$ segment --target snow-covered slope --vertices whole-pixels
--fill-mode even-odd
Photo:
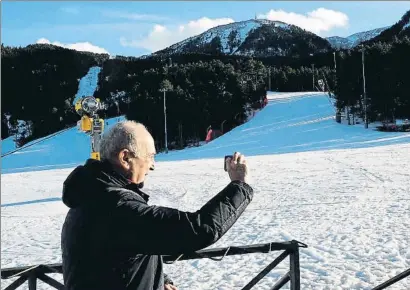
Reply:
[[[385,42],[391,42],[396,37],[401,38],[406,36],[410,36],[410,9],[402,17],[398,22],[390,26],[385,27],[363,32],[357,33],[352,35],[345,38],[335,36],[327,38],[333,48],[339,48],[346,49],[353,48],[363,42],[367,44],[374,42],[380,41]]]
[[[98,82],[98,76],[101,70],[101,67],[91,67],[86,75],[79,80],[78,90],[72,103],[74,105],[76,101],[80,98],[87,96],[93,96],[97,88]],[[18,149],[15,142],[16,136],[13,135],[1,141],[1,153],[2,155],[13,150]],[[19,121],[19,125],[18,130],[22,135],[24,130],[26,135],[31,126],[26,125],[24,121]],[[37,141],[33,141],[25,145],[26,146]]]
[[[282,56],[286,55],[290,55],[306,42],[310,42],[312,51],[306,51],[307,54],[314,52],[313,49],[321,51],[330,47],[327,41],[312,33],[306,31],[296,26],[277,21],[273,21],[262,19],[252,19],[246,21],[236,22],[212,28],[201,34],[187,39],[155,53],[153,55],[175,54],[182,53],[220,53],[230,55],[261,55],[268,56],[278,55]],[[291,46],[297,46],[293,49]]]
[[[410,18],[405,25],[404,23],[403,30],[409,28],[410,28]]]
[[[273,22],[268,20],[254,19],[256,20],[251,20],[233,23],[219,26],[211,29],[197,36],[192,37],[173,45],[168,48],[177,53],[182,51],[185,45],[193,41],[198,42],[203,45],[203,44],[210,43],[215,37],[219,37],[221,39],[222,51],[227,54],[235,54],[240,46],[241,46],[252,31],[253,30],[260,27],[262,24],[272,25],[286,29],[290,26],[282,22]]]
[[[98,83],[98,76],[101,71],[101,67],[94,66],[96,67],[91,67],[88,72],[84,77],[80,79],[77,93],[73,101],[73,105],[80,98],[81,98],[88,96],[93,96],[95,91],[96,91]]]
[[[325,93],[311,92],[301,92],[299,93],[272,93],[268,95],[269,104],[247,123],[234,129],[204,146],[191,148],[180,151],[173,151],[168,154],[159,154],[157,160],[165,161],[210,158],[220,158],[234,150],[239,150],[247,155],[260,155],[335,149],[358,148],[410,142],[410,133],[387,133],[364,129],[363,126],[348,126],[336,123],[334,119],[335,115],[334,107]],[[8,156],[2,158],[2,173],[28,171],[51,168],[65,168],[81,163],[89,156],[90,148],[89,138],[83,133],[73,128],[62,134]],[[108,123],[113,124],[117,119],[111,119]]]
[[[269,104],[247,123],[202,147],[160,155],[155,171],[149,174],[144,190],[151,196],[150,203],[190,211],[196,211],[230,181],[223,169],[223,156],[237,150],[246,155],[251,172],[250,184],[254,187],[254,199],[236,224],[213,247],[286,241],[296,239],[310,246],[300,251],[301,279],[302,289],[370,289],[409,267],[410,255],[408,223],[410,216],[407,200],[410,189],[410,133],[383,133],[365,129],[361,126],[348,126],[335,123],[333,107],[326,94],[314,92],[310,93],[269,93]],[[89,139],[74,128],[2,159],[1,206],[1,269],[14,266],[61,262],[61,228],[68,209],[60,200],[63,182],[76,164],[82,163],[89,155]],[[279,253],[226,257],[221,263],[206,259],[178,262],[173,265],[165,265],[165,270],[173,279],[180,289],[240,289]],[[285,260],[254,288],[269,289],[288,269],[289,263]],[[410,279],[405,279],[388,289],[397,290],[410,289]],[[2,290],[14,280],[1,281]],[[37,289],[51,289],[40,282]],[[52,275],[57,281],[62,281],[61,275]],[[115,118],[108,123],[116,123]]]
[[[23,149],[2,158],[2,169],[1,173],[32,171],[35,170],[44,170],[58,168],[65,168],[77,165],[82,161],[90,157],[91,147],[90,137],[83,132],[78,130],[76,126],[67,130],[63,130],[61,134],[56,133],[56,136],[48,139],[45,137],[31,142],[25,145]],[[105,130],[107,130],[114,124],[119,121],[124,120],[124,117],[118,117],[106,120]],[[40,140],[45,139],[44,141]]]
[[[405,15],[404,15],[399,23],[400,23],[401,21],[402,27],[403,25],[402,30],[406,30],[410,28],[410,10],[406,12]]]
[[[326,93],[310,92],[312,93],[302,92],[299,93],[272,93],[268,95],[269,104],[247,123],[234,129],[226,134],[202,147],[192,148],[178,152],[172,152],[162,158],[172,160],[179,160],[222,157],[234,150],[240,150],[248,155],[256,155],[279,154],[295,152],[338,149],[369,147],[399,143],[410,143],[410,133],[398,133],[388,134],[370,129],[366,130],[362,125],[351,126],[335,123],[335,110]]]
[[[377,36],[384,31],[389,28],[391,27],[389,26],[387,27],[386,27],[375,29],[368,31],[356,33],[349,36],[345,38],[336,36],[325,38],[329,41],[333,48],[342,49],[348,49],[353,48],[362,42],[365,41],[369,40]]]

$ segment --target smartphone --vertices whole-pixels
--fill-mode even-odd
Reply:
[[[232,160],[233,156],[231,155],[226,155],[224,159],[224,170],[227,171],[226,163],[226,159],[229,158],[231,158]]]

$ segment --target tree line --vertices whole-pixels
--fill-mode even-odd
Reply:
[[[89,67],[102,64],[104,60],[108,59],[108,55],[101,55],[67,49],[56,46],[44,44],[37,44],[24,47],[10,47],[1,45],[1,66],[2,72],[1,76],[2,112],[1,116],[2,126],[1,139],[7,138],[11,134],[15,134],[17,130],[18,120],[33,124],[25,129],[32,131],[28,135],[21,132],[19,140],[20,145],[34,139],[48,135],[75,123],[78,118],[72,108],[71,102],[77,92],[79,79],[88,72]]]
[[[408,68],[410,64],[410,38],[405,37],[400,40],[396,38],[391,43],[379,42],[373,43],[352,49],[338,52],[336,58],[337,67],[336,80],[337,85],[335,90],[337,101],[337,107],[341,110],[347,107],[352,112],[363,116],[365,108],[364,104],[365,92],[367,101],[367,112],[370,121],[394,120],[398,118],[410,118],[410,81],[408,72]],[[364,65],[364,79],[363,76],[363,63]]]
[[[363,112],[363,86],[361,48],[337,51],[335,57],[331,51],[298,58],[276,57],[247,57],[189,53],[169,56],[159,55],[142,58],[101,55],[74,51],[50,45],[32,45],[24,48],[2,47],[2,140],[14,132],[9,127],[15,128],[18,120],[23,120],[32,124],[30,137],[24,136],[19,140],[20,144],[42,137],[75,124],[79,117],[73,110],[72,101],[77,92],[79,79],[86,74],[91,66],[97,65],[102,67],[95,96],[99,98],[106,104],[106,108],[101,114],[105,118],[123,115],[146,124],[158,142],[158,150],[162,149],[164,142],[164,89],[166,96],[168,132],[169,143],[182,146],[198,138],[203,141],[208,125],[226,132],[246,120],[247,109],[256,108],[270,86],[273,91],[312,91],[313,80],[324,79],[335,96],[338,108],[342,110],[347,107]],[[390,41],[365,44],[365,69],[368,112],[372,120],[387,118],[408,118],[410,110],[410,92],[407,69],[410,64],[410,42],[408,37]]]

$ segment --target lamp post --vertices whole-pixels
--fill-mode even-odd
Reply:
[[[313,84],[313,91],[315,91],[315,71],[314,64],[312,64],[312,70]]]
[[[364,120],[366,130],[368,127],[367,109],[367,97],[366,92],[365,79],[365,75],[364,58],[364,48],[362,45],[362,65],[363,83],[363,88],[364,106]]]
[[[165,141],[165,150],[166,154],[168,154],[168,150],[167,137],[167,123],[166,106],[166,89],[164,88],[162,89],[164,96],[163,95],[164,105],[164,125]]]
[[[159,90],[163,92],[163,98],[164,104],[163,102],[164,114],[164,126],[165,144],[165,153],[168,154],[168,150],[167,133],[167,122],[166,105],[166,94],[167,88],[166,86],[164,82],[163,88]],[[169,67],[173,66],[172,65],[172,60],[173,59],[169,58]],[[171,90],[171,88],[169,88],[167,89]],[[167,65],[164,66],[167,67]]]
[[[314,67],[314,63],[312,63],[312,81],[313,91],[315,91],[315,76]],[[310,57],[314,57],[313,56],[312,52],[310,55],[309,53]]]
[[[338,91],[337,74],[337,68],[336,57],[336,53],[334,50],[333,54],[334,62],[334,71],[335,69],[334,76],[334,94],[336,95],[337,90]]]

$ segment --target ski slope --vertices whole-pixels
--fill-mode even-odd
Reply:
[[[384,133],[364,129],[362,125],[348,126],[335,123],[333,106],[325,94],[313,93],[275,93],[269,97],[269,104],[250,121],[204,146],[159,155],[156,170],[148,176],[145,191],[151,196],[150,203],[194,212],[228,183],[229,179],[223,169],[223,156],[237,150],[246,155],[251,171],[251,184],[255,190],[254,200],[238,221],[223,238],[211,247],[251,244],[296,239],[309,245],[309,249],[302,249],[300,255],[302,289],[369,289],[410,267],[410,209],[409,205],[410,179],[410,133]],[[89,155],[89,138],[73,128],[43,142],[2,158],[1,212],[1,268],[23,265],[61,262],[60,241],[61,227],[68,209],[60,200],[63,182],[75,165],[83,162]],[[173,265],[165,265],[165,269],[181,289],[239,289],[274,259],[277,253],[227,257],[221,262],[206,260],[179,262]],[[279,277],[288,271],[288,262],[283,262],[253,289],[269,289]],[[410,279],[406,279],[387,289],[400,290],[410,289]],[[12,280],[3,280],[1,288],[5,288]],[[57,280],[62,281],[61,275],[53,275]],[[39,289],[47,289],[40,281]],[[113,124],[118,119],[111,119],[108,123]]]
[[[93,96],[98,86],[98,76],[101,71],[101,67],[94,66],[90,68],[86,75],[79,80],[78,89],[72,104],[74,106],[78,99],[88,96]],[[11,136],[1,141],[1,153],[2,155],[6,153],[17,149],[15,141],[15,136]],[[35,140],[25,145],[25,146],[29,146],[29,145],[34,143],[39,140]],[[19,123],[26,123],[23,121],[19,121]],[[67,134],[64,138],[68,138]]]
[[[173,151],[168,154],[159,154],[157,161],[171,161],[210,158],[220,158],[237,150],[250,156],[291,153],[335,149],[364,148],[384,145],[410,143],[410,133],[387,133],[375,131],[371,129],[365,130],[362,125],[349,126],[336,123],[334,119],[335,113],[334,108],[326,94],[315,92],[303,93],[270,93],[269,98],[269,104],[248,122],[234,129],[204,146],[191,148],[179,151]],[[17,152],[2,159],[2,173],[19,172],[72,167],[81,163],[89,156],[90,148],[90,138],[74,127],[58,136]],[[108,128],[123,117],[108,120]]]
[[[84,77],[80,79],[79,84],[79,88],[75,97],[73,101],[74,106],[78,99],[89,96],[93,96],[95,91],[96,91],[98,84],[98,76],[101,71],[101,67],[95,66],[90,68],[88,72]]]
[[[24,148],[10,155],[8,155],[2,158],[2,173],[22,172],[38,170],[42,170],[73,167],[90,157],[91,147],[91,141],[90,137],[76,127],[72,127],[50,139],[42,138],[45,141],[38,140],[33,141],[25,145]],[[111,126],[117,122],[126,119],[123,117],[118,117],[105,120],[105,130],[108,130]],[[38,141],[42,142],[36,143]]]
[[[170,153],[166,160],[180,160],[222,157],[224,153],[229,153],[234,150],[239,150],[250,155],[265,155],[336,149],[361,148],[393,144],[410,143],[410,133],[396,133],[388,134],[372,130],[365,130],[362,125],[349,126],[335,123],[335,110],[327,94],[315,92],[308,93],[302,92],[300,93],[272,93],[268,96],[269,104],[250,121],[236,128],[219,138],[214,140],[205,147],[193,148],[179,152]]]

